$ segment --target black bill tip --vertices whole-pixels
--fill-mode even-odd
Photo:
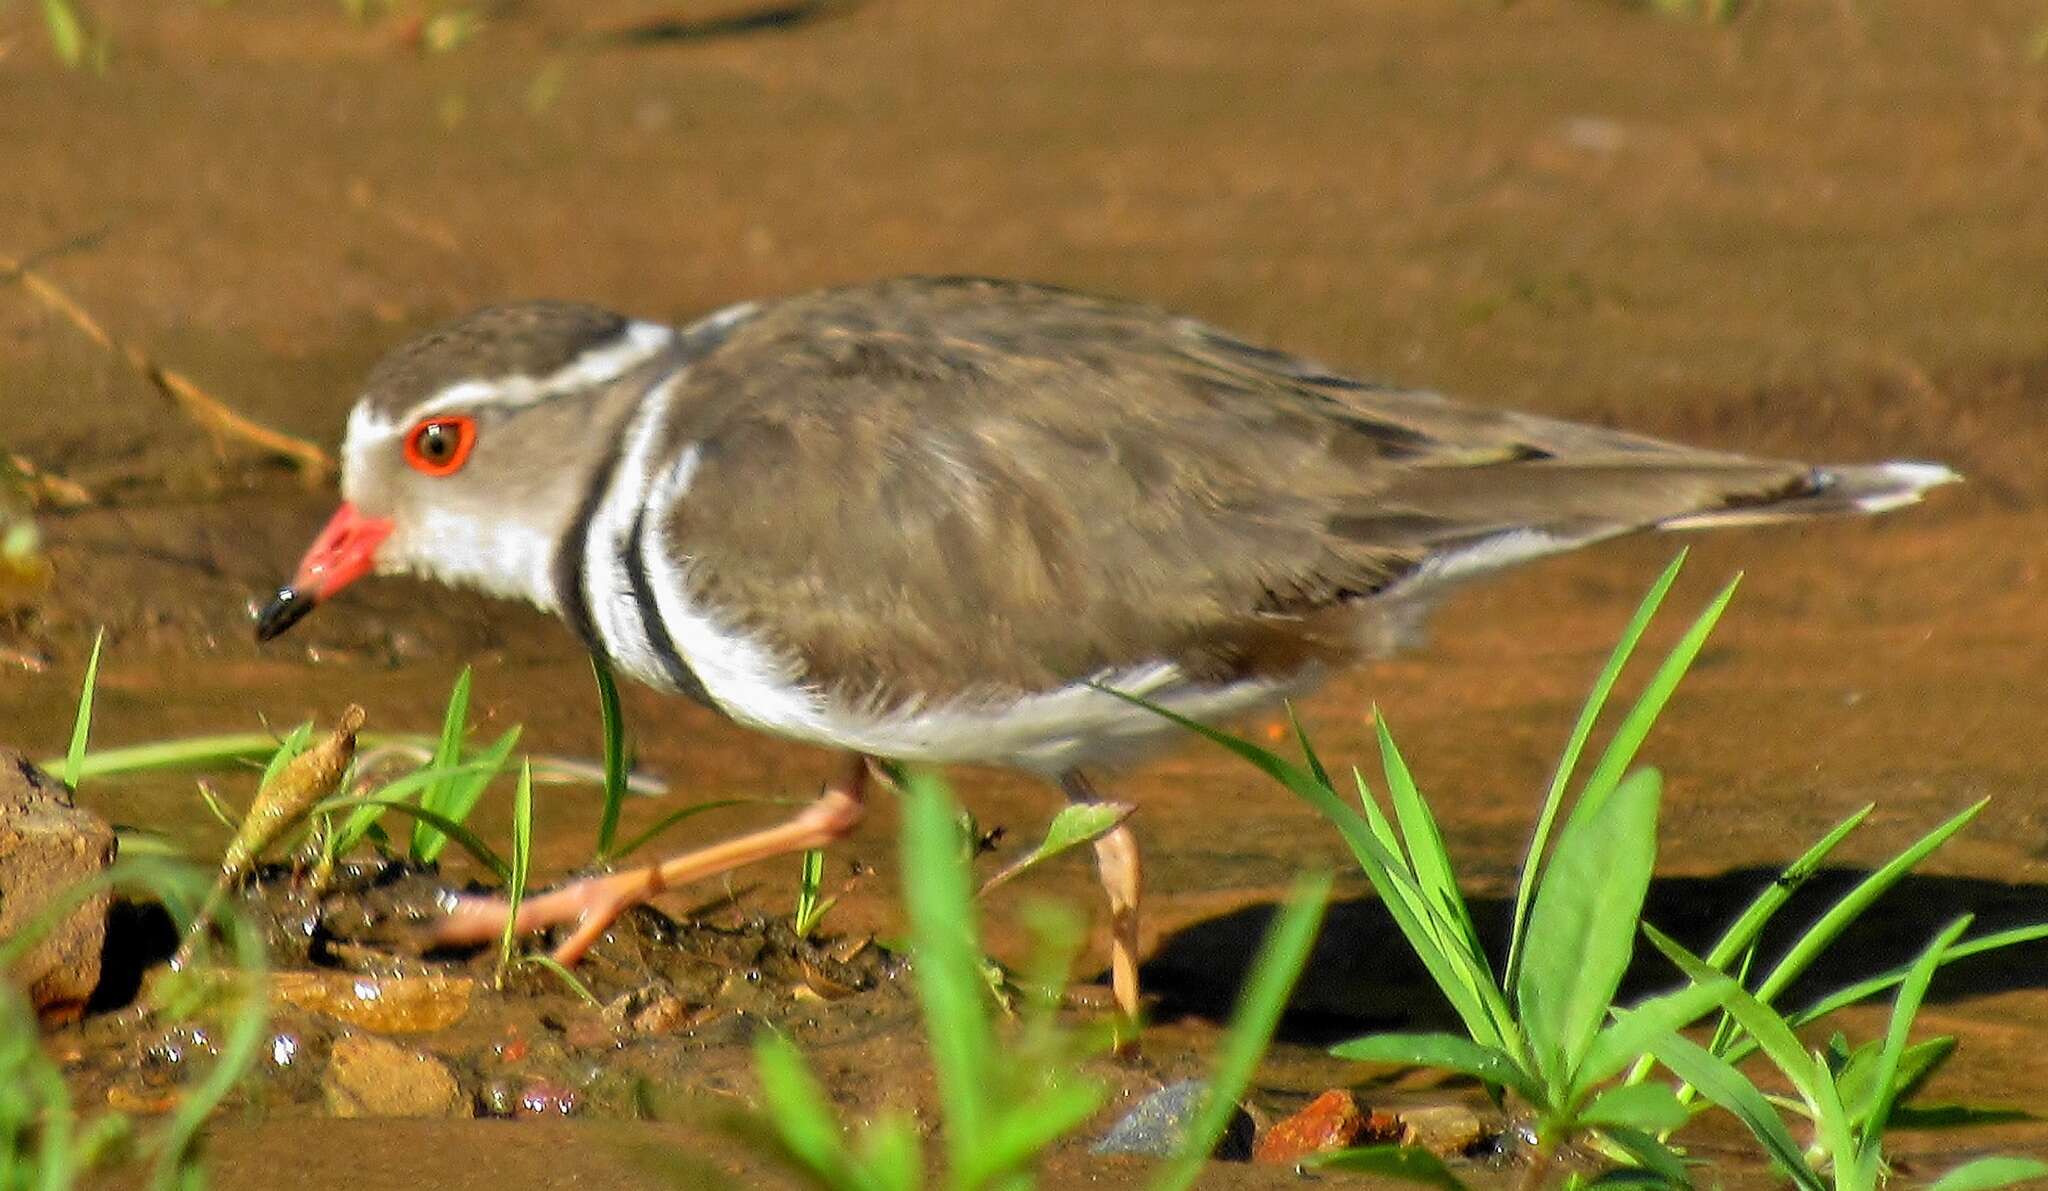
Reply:
[[[255,626],[256,639],[260,642],[267,642],[284,633],[313,610],[316,600],[291,585],[280,588],[257,615]]]

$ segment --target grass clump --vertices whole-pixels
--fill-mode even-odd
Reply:
[[[1518,880],[1505,961],[1496,969],[1461,892],[1441,831],[1383,717],[1375,716],[1387,809],[1354,768],[1355,810],[1296,724],[1300,762],[1186,720],[1188,727],[1243,757],[1318,808],[1338,828],[1402,934],[1454,1011],[1463,1033],[1375,1034],[1333,1048],[1342,1057],[1444,1069],[1476,1078],[1527,1122],[1534,1144],[1523,1185],[1541,1187],[1562,1147],[1588,1148],[1637,1181],[1689,1187],[1688,1163],[1671,1140],[1703,1106],[1739,1098],[1744,1122],[1761,1129],[1757,1090],[1732,1065],[1761,1047],[1802,1089],[1804,1113],[1833,1138],[1811,1149],[1805,1175],[1834,1168],[1842,1188],[1864,1188],[1888,1115],[1947,1055],[1940,1045],[1900,1050],[1924,988],[1923,973],[1965,956],[2048,936],[2048,927],[2022,927],[1966,941],[1954,926],[1915,965],[1838,991],[1769,1028],[1770,1005],[1854,920],[1982,809],[1980,802],[1938,827],[1852,888],[1800,935],[1750,992],[1728,971],[1749,972],[1764,928],[1825,859],[1869,814],[1868,806],[1835,828],[1754,899],[1703,959],[1694,960],[1640,920],[1655,862],[1661,779],[1655,769],[1631,769],[1641,746],[1728,603],[1737,584],[1726,585],[1685,630],[1627,711],[1573,797],[1580,759],[1619,679],[1683,565],[1683,553],[1653,583],[1594,683],[1549,785]],[[1813,1058],[1785,1044],[1791,1028],[1897,985],[1893,1032],[1880,1044]],[[1625,1008],[1615,1001],[1644,933],[1679,962],[1690,983]],[[1343,1166],[1411,1174],[1404,1155],[1352,1153],[1336,1159]],[[1778,1134],[1757,1133],[1774,1163],[1807,1187],[1780,1148]],[[1692,1043],[1679,1032],[1716,1013],[1720,1018],[1707,1045]],[[1649,1079],[1666,1055],[1680,1059],[1672,1083]],[[1971,1164],[1971,1181],[2018,1168]],[[1846,1081],[1863,1091],[1831,1101],[1826,1089]]]
[[[1029,1187],[1040,1156],[1056,1142],[1080,1129],[1103,1105],[1106,1088],[1083,1070],[1082,1061],[1108,1046],[1108,1033],[1077,1030],[1060,1022],[1058,1008],[1081,931],[1072,915],[1041,909],[1032,916],[1039,942],[1013,1031],[998,1031],[975,920],[974,888],[960,836],[958,812],[942,782],[914,773],[906,779],[901,858],[915,977],[944,1123],[941,1186],[960,1189]],[[764,1105],[749,1130],[818,1187],[867,1191],[904,1191],[925,1186],[927,1165],[915,1123],[905,1111],[888,1112],[852,1131],[841,1125],[807,1063],[786,1036],[768,1031],[757,1045],[756,1064]],[[1160,1168],[1155,1187],[1188,1187],[1219,1139],[1267,1043],[1311,946],[1330,884],[1327,875],[1299,881],[1269,934],[1220,1053],[1204,1107],[1188,1129],[1180,1155]]]
[[[1711,991],[1728,1014],[1792,1084],[1797,1099],[1765,1096],[1722,1054],[1669,1030],[1656,1032],[1649,1049],[1659,1062],[1750,1129],[1778,1172],[1803,1191],[1876,1191],[1887,1175],[1882,1143],[1885,1131],[1903,1103],[1955,1049],[1950,1036],[1910,1044],[1911,1024],[1934,976],[1970,923],[1966,915],[1947,926],[1901,974],[1884,1038],[1850,1049],[1838,1033],[1823,1050],[1808,1050],[1794,1034],[1792,1022],[1741,986],[1740,982],[1646,926],[1651,941],[1695,982],[1694,987]],[[1933,1182],[1934,1191],[2000,1187],[2048,1176],[2048,1161],[1995,1155],[1968,1161]],[[1803,1149],[1794,1139],[1774,1106],[1779,1103],[1806,1120],[1814,1140]]]

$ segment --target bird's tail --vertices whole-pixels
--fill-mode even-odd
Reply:
[[[1880,513],[1918,502],[1929,489],[1962,480],[1962,476],[1946,466],[1932,462],[1894,461],[1883,463],[1813,467],[1796,486],[1749,501],[1737,501],[1722,507],[1682,514],[1655,522],[1656,528],[1674,530],[1779,523],[1829,515]]]

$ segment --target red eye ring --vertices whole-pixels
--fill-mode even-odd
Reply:
[[[426,475],[438,477],[450,475],[464,466],[477,439],[476,420],[468,415],[430,417],[416,424],[405,438],[404,452],[407,463],[416,470]]]

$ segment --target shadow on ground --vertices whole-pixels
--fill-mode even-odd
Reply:
[[[1333,903],[1282,1030],[1284,1040],[1306,1045],[1328,1044],[1370,1028],[1457,1029],[1457,1023],[1377,897]],[[1787,1009],[1911,961],[1943,926],[1964,914],[1974,915],[1971,936],[2048,921],[2048,886],[1949,876],[1912,876],[1903,880],[1844,932],[1779,1001]],[[1159,999],[1155,1015],[1160,1020],[1227,1017],[1274,910],[1258,904],[1198,923],[1167,938],[1141,972],[1147,990]],[[1712,877],[1674,877],[1654,882],[1644,918],[1692,949],[1703,952],[1778,872],[1747,867]],[[2038,941],[1954,962],[1937,977],[1929,999],[1941,1002],[2017,990],[2048,989],[2048,941]],[[1756,970],[1764,971],[1841,896],[1870,874],[1867,869],[1823,869],[1798,892],[1764,936]],[[1674,983],[1678,975],[1662,957],[1643,944],[1624,984],[1622,1000],[1632,1000]],[[1474,899],[1471,910],[1497,966],[1505,951],[1512,904],[1503,898]]]

